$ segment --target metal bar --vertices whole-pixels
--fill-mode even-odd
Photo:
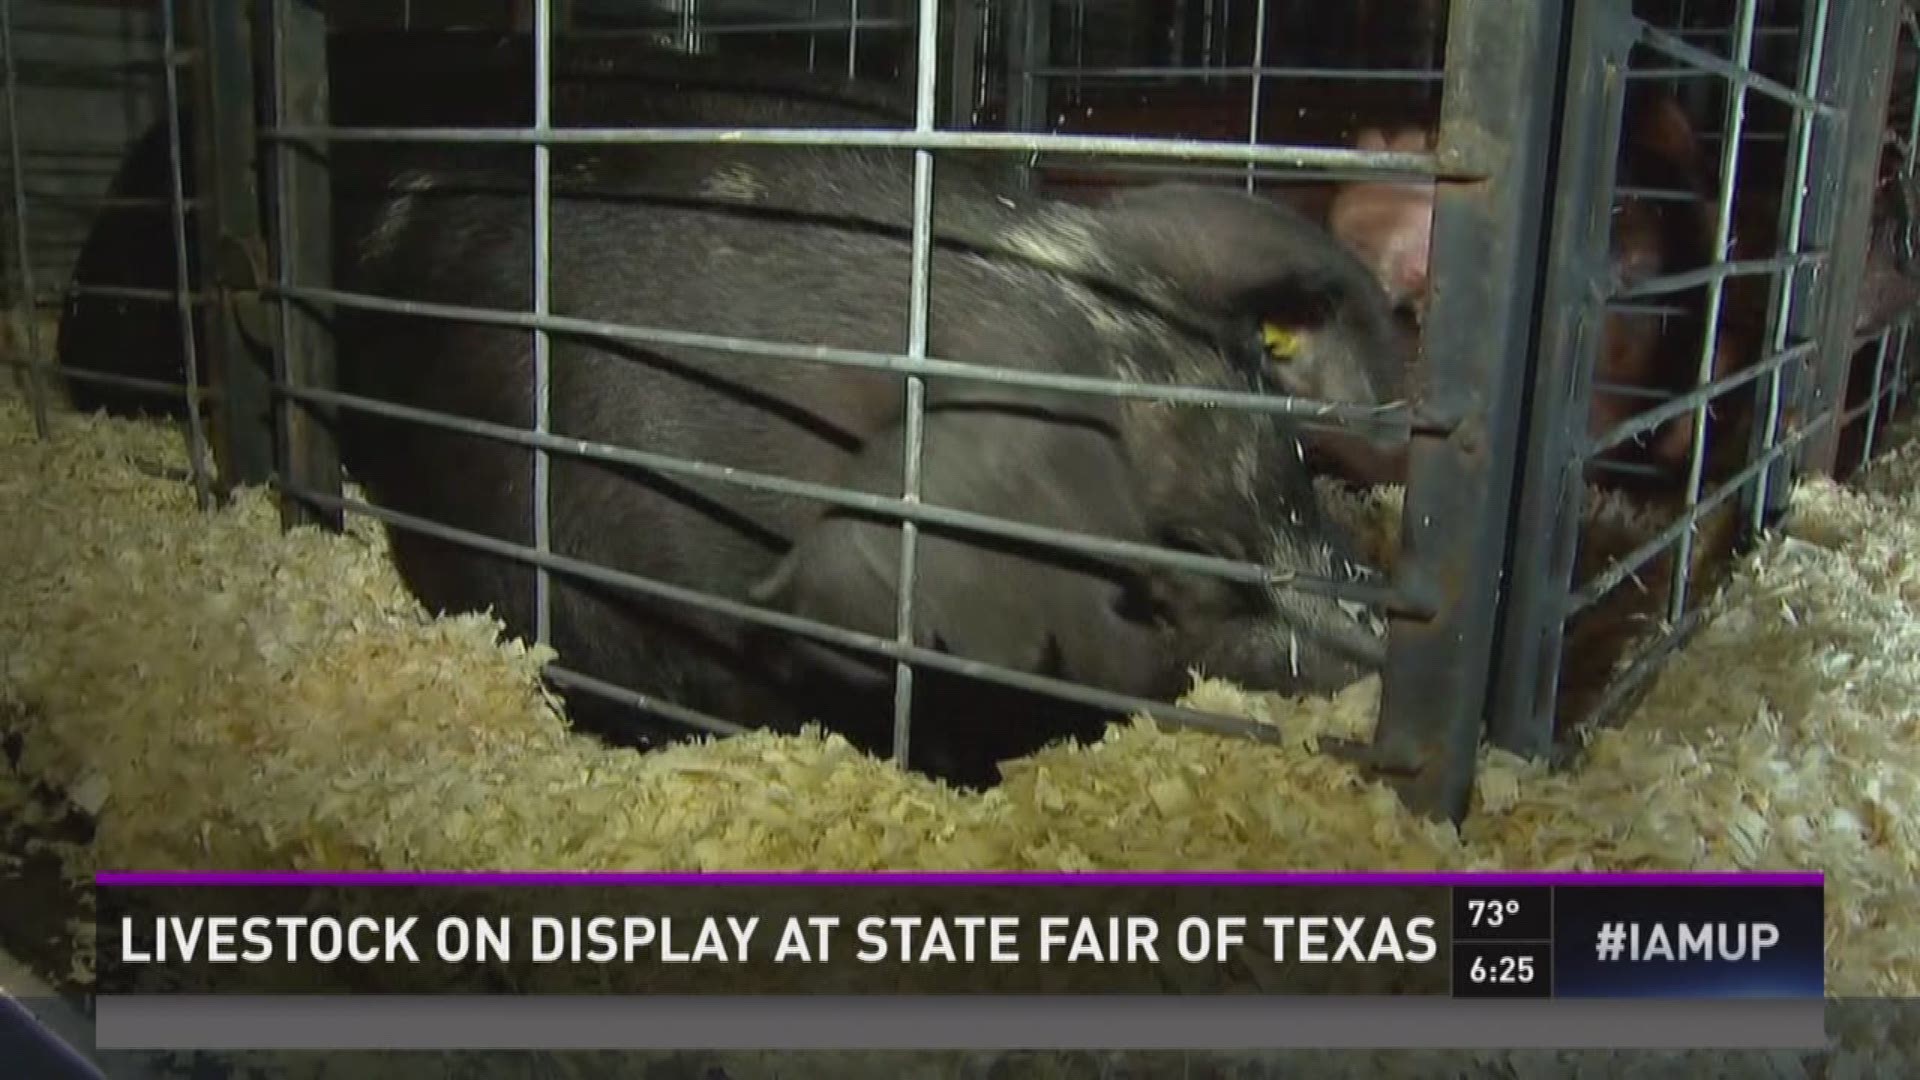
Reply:
[[[669,700],[616,685],[555,664],[548,664],[543,672],[547,679],[562,688],[577,690],[673,721],[691,728],[718,736],[726,736],[748,733],[751,728],[703,712],[675,704]],[[546,572],[544,567],[536,567],[539,572]]]
[[[166,72],[164,105],[168,132],[170,197],[174,208],[170,221],[175,265],[177,304],[186,384],[188,388],[187,415],[189,438],[189,455],[197,504],[203,509],[211,508],[213,502],[207,458],[209,453],[204,422],[198,402],[200,384],[194,306],[186,298],[192,284],[182,204],[184,199],[180,112],[177,71],[171,64]],[[166,54],[175,56],[176,0],[162,0],[161,19]]]
[[[1142,713],[1181,727],[1273,743],[1285,735],[1282,729],[1262,723],[1208,713],[1171,704],[1099,690],[1074,683],[1020,672],[813,621],[549,553],[544,555],[529,547],[409,515],[347,497],[311,490],[288,493],[290,497],[315,503],[338,514],[350,512],[380,520],[386,525],[525,563],[547,566],[550,570],[665,601],[875,655],[1100,708],[1111,708],[1119,715]]]
[[[1596,603],[1615,587],[1632,576],[1647,562],[1674,544],[1681,535],[1692,531],[1698,521],[1731,496],[1736,494],[1772,460],[1789,454],[1818,431],[1834,427],[1835,413],[1828,410],[1813,418],[1799,430],[1780,440],[1766,458],[1757,460],[1690,506],[1662,531],[1617,561],[1571,596],[1563,613],[1564,617],[1571,618]]]
[[[1911,88],[1912,101],[1909,106],[1910,112],[1903,150],[1903,166],[1905,174],[1912,174],[1916,166],[1916,155],[1920,153],[1920,63],[1916,63],[1914,79]],[[1920,19],[1916,19],[1910,7],[1902,24],[1916,40],[1911,43],[1912,47],[1920,50]]]
[[[1837,410],[1844,407],[1851,357],[1844,345],[1853,328],[1854,304],[1863,277],[1870,240],[1870,214],[1878,170],[1882,125],[1850,121],[1840,131],[1839,157],[1831,167],[1834,186],[1831,193],[1838,216],[1831,245],[1834,263],[1819,285],[1822,296],[1818,333],[1823,361],[1811,394],[1816,405]],[[1899,6],[1894,0],[1858,0],[1843,7],[1858,51],[1852,64],[1834,76],[1849,97],[1849,117],[1884,117],[1890,97],[1893,48],[1897,41]],[[1831,476],[1840,432],[1838,424],[1824,429],[1822,437],[1810,443],[1801,463],[1807,468]]]
[[[102,169],[109,174],[116,171],[126,149],[118,142],[78,142],[35,144],[25,146],[23,152],[30,157],[76,158],[102,161]]]
[[[1641,43],[1703,72],[1721,76],[1741,91],[1752,91],[1798,109],[1810,110],[1823,115],[1839,115],[1842,111],[1839,106],[1821,101],[1752,71],[1747,66],[1746,56],[1750,56],[1751,37],[1741,36],[1748,51],[1738,62],[1731,62],[1690,44],[1657,27],[1642,23]]]
[[[525,329],[541,325],[551,333],[596,337],[661,346],[706,349],[777,360],[793,360],[905,374],[916,374],[1111,397],[1231,408],[1289,417],[1307,425],[1394,430],[1426,423],[1434,430],[1450,430],[1442,421],[1419,421],[1405,403],[1371,406],[1321,402],[1306,398],[1064,375],[932,358],[916,361],[902,354],[808,346],[674,330],[637,327],[580,318],[402,300],[327,288],[270,287],[269,295],[365,310]]]
[[[1611,294],[1615,298],[1623,299],[1654,295],[1670,295],[1704,286],[1715,287],[1730,277],[1769,275],[1806,266],[1816,266],[1829,261],[1829,252],[1814,250],[1759,259],[1717,261],[1696,269],[1651,277]]]
[[[1887,389],[1889,399],[1887,409],[1888,423],[1894,422],[1899,415],[1909,386],[1906,361],[1911,342],[1912,321],[1910,317],[1901,323],[1898,331],[1900,343],[1894,352],[1895,369],[1893,377]]]
[[[187,387],[182,383],[145,379],[76,367],[61,365],[50,369],[60,373],[61,378],[152,393],[157,397],[186,397]],[[0,365],[30,371],[34,361],[0,356]],[[201,387],[199,399],[205,401],[218,399],[219,394],[217,388]]]
[[[1849,427],[1863,418],[1870,418],[1880,402],[1875,398],[1869,398],[1845,411],[1839,416],[1839,425],[1843,428]],[[1870,452],[1863,452],[1855,467],[1864,467],[1871,459]]]
[[[1451,5],[1438,158],[1471,165],[1491,178],[1481,184],[1440,184],[1436,191],[1432,245],[1435,278],[1448,284],[1436,293],[1429,317],[1419,402],[1462,411],[1467,419],[1451,436],[1417,433],[1412,438],[1395,581],[1407,595],[1437,611],[1430,622],[1393,617],[1375,751],[1383,768],[1409,773],[1398,789],[1410,808],[1458,820],[1465,812],[1492,685],[1502,570],[1510,535],[1512,488],[1520,469],[1519,440],[1539,294],[1538,280],[1544,233],[1539,217],[1548,203],[1553,107],[1565,75],[1562,7],[1522,0]]]
[[[1055,170],[1072,170],[1077,176],[1092,173],[1149,176],[1171,176],[1186,179],[1220,179],[1224,184],[1239,184],[1251,172],[1260,182],[1272,184],[1298,184],[1353,181],[1364,182],[1403,175],[1412,180],[1430,179],[1430,173],[1399,173],[1389,169],[1264,168],[1256,165],[1235,166],[1116,161],[1098,157],[1083,161],[1054,162],[1041,153],[1034,156],[1032,167],[1037,173]]]
[[[850,80],[858,78],[858,46],[861,21],[860,0],[850,0],[849,13],[850,17],[847,29],[847,58],[846,77]],[[683,0],[691,5],[699,0]]]
[[[550,147],[536,142],[533,149],[532,267],[533,311],[536,317],[545,317],[551,310],[551,246]],[[534,0],[534,130],[543,133],[550,129],[551,93],[551,0]],[[551,345],[549,333],[537,324],[533,329],[534,422],[536,432],[544,435],[551,431]],[[536,549],[543,554],[551,550],[551,472],[549,455],[537,446],[533,452],[532,514]],[[550,644],[552,635],[551,582],[546,568],[535,566],[535,634],[539,644]]]
[[[1726,252],[1732,237],[1732,214],[1740,163],[1740,134],[1745,125],[1747,88],[1743,83],[1730,86],[1726,127],[1728,135],[1721,156],[1713,251]],[[1716,358],[1725,297],[1725,278],[1717,278],[1708,285],[1706,318],[1693,384],[1700,388],[1711,381]],[[1680,535],[1674,570],[1669,579],[1668,622],[1678,622],[1685,614],[1691,579],[1694,533],[1690,528]],[[1704,401],[1694,407],[1684,506],[1691,508],[1699,501],[1706,460],[1707,409]],[[1756,0],[1740,0],[1736,20],[1735,51],[1739,67],[1748,68],[1752,57]]]
[[[332,218],[328,166],[307,148],[281,142],[275,147],[276,287],[267,291],[280,299],[279,339],[276,343],[274,377],[276,383],[323,388],[335,386],[335,361],[330,333],[317,317],[294,302],[286,287],[324,288],[332,279]],[[270,0],[265,9],[272,67],[275,124],[324,123],[329,118],[325,15],[298,0]],[[283,398],[278,411],[276,459],[283,494],[293,491],[339,492],[341,483],[339,451],[330,416],[303,403]],[[290,497],[281,504],[284,525],[316,525],[336,531],[343,525],[338,508],[300,503]]]
[[[1596,378],[1593,384],[1595,390],[1605,392],[1610,395],[1661,401],[1672,401],[1676,396],[1673,392],[1661,389],[1614,383]]]
[[[1813,342],[1804,342],[1774,354],[1735,373],[1708,382],[1691,391],[1670,398],[1660,405],[1646,410],[1591,440],[1585,451],[1585,456],[1595,456],[1655,429],[1670,420],[1690,412],[1700,415],[1704,406],[1732,391],[1769,375],[1784,365],[1813,354]],[[1595,388],[1603,388],[1607,384],[1597,384]]]
[[[1046,66],[1035,70],[1041,76],[1083,78],[1088,80],[1111,81],[1242,78],[1276,78],[1294,80],[1363,81],[1406,81],[1443,82],[1445,72],[1428,69],[1391,68],[1351,68],[1304,66],[1265,66],[1257,59],[1254,64],[1242,66],[1214,66],[1124,67],[1089,68]]]
[[[1697,192],[1686,189],[1673,189],[1627,185],[1616,185],[1615,192],[1616,199],[1630,199],[1641,201],[1700,202],[1706,201]]]
[[[1874,343],[1883,336],[1892,332],[1894,328],[1893,323],[1886,323],[1875,329],[1869,329],[1852,335],[1849,339],[1849,349],[1855,351],[1867,345]]]
[[[1013,0],[1015,13],[1007,25],[1008,45],[1008,121],[1011,135],[1032,137],[1053,127],[1047,114],[1051,98],[1051,85],[1043,70],[1052,67],[1051,19],[1050,0]],[[1059,136],[1047,136],[1034,139],[1036,145],[1015,148],[1029,155],[1029,170],[1022,175],[1029,187],[1033,180],[1032,166],[1036,155]]]
[[[905,30],[914,26],[912,20],[892,17],[866,16],[857,19],[839,18],[818,19],[810,13],[808,18],[796,20],[774,20],[755,22],[710,22],[689,18],[690,35],[701,38],[727,36],[801,34],[844,31],[856,26],[863,30]],[[571,30],[567,36],[571,39],[620,40],[635,39],[643,41],[657,37],[662,32],[658,29],[615,29]]]
[[[46,439],[50,434],[47,383],[33,298],[36,294],[30,248],[27,200],[19,134],[18,86],[13,41],[12,0],[0,0],[0,61],[5,67],[6,118],[8,131],[15,245],[19,290],[13,306],[27,339],[29,355],[26,369],[29,405],[36,437]]]
[[[1590,708],[1583,719],[1591,725],[1603,725],[1612,721],[1646,690],[1652,687],[1652,676],[1658,672],[1666,660],[1680,651],[1705,624],[1711,608],[1703,606],[1691,610],[1677,623],[1666,627],[1659,637],[1630,661],[1626,669],[1615,675]]]
[[[1587,491],[1581,451],[1588,426],[1605,310],[1601,302],[1608,279],[1612,197],[1623,125],[1625,82],[1621,77],[1638,30],[1625,6],[1603,0],[1577,0],[1571,6],[1568,69],[1557,148],[1558,188],[1551,221],[1540,355],[1530,381],[1531,406],[1508,564],[1489,735],[1494,744],[1525,757],[1545,754],[1552,745],[1566,625],[1560,613],[1573,577]]]
[[[674,6],[677,10],[677,20],[678,46],[681,51],[693,55],[698,52],[697,31],[695,23],[695,10],[696,0],[677,0]]]
[[[110,208],[172,210],[171,203],[166,199],[146,197],[121,197],[89,195],[48,190],[27,190],[26,197],[35,202],[53,203],[88,209],[101,209]],[[184,201],[183,210],[190,214],[199,209],[199,200],[190,198]]]
[[[503,127],[459,128],[453,127],[384,128],[278,124],[262,131],[262,139],[278,142],[367,142],[520,145],[543,141],[551,145],[710,145],[715,144],[1007,152],[1029,154],[1040,152],[1125,157],[1165,157],[1236,164],[1365,169],[1462,180],[1479,179],[1473,175],[1443,169],[1433,154],[1293,145],[1249,146],[1240,141],[1151,138],[1014,131],[927,131],[879,128],[554,128],[542,136],[527,128]]]
[[[1785,403],[1806,380],[1795,378],[1797,371],[1784,367],[1774,369],[1768,377],[1763,418],[1750,439],[1749,457],[1769,461],[1749,498],[1747,513],[1749,534],[1758,534],[1784,513],[1790,496],[1791,462],[1777,469],[1769,453],[1777,441]],[[1816,131],[1814,113],[1796,109],[1790,150],[1793,158],[1777,233],[1785,240],[1787,253],[1800,252],[1807,226],[1807,196]],[[1801,285],[1808,275],[1804,270],[1783,275],[1770,299],[1766,335],[1769,347],[1776,352],[1783,348],[1790,335],[1807,336],[1800,332],[1809,318]],[[1803,16],[1804,39],[1799,77],[1803,94],[1823,92],[1829,21],[1828,0],[1814,0]]]
[[[1609,312],[1628,314],[1641,314],[1671,316],[1688,314],[1689,310],[1685,305],[1673,303],[1666,304],[1630,301],[1619,301],[1608,299],[1605,305]]]
[[[1264,87],[1264,75],[1261,70],[1265,59],[1265,43],[1268,15],[1268,0],[1256,0],[1255,24],[1253,44],[1253,73],[1250,93],[1247,143],[1251,146],[1259,146],[1260,140],[1261,97]],[[1245,189],[1250,196],[1256,191],[1256,166],[1250,163],[1246,166]]]
[[[1283,587],[1310,594],[1403,611],[1417,617],[1428,614],[1414,609],[1390,587],[1343,581],[1276,568],[1027,523],[919,501],[913,502],[652,452],[542,433],[336,391],[277,385],[276,391],[297,399],[588,460],[630,466],[752,490],[814,500],[838,507],[898,520],[1047,545],[1091,555],[1210,576],[1241,583]]]
[[[809,73],[816,73],[819,41],[817,30],[832,28],[808,26],[795,32],[807,33],[807,69]],[[820,0],[808,0],[808,20],[817,20]],[[643,37],[651,37],[651,33],[639,32]],[[592,32],[587,32],[586,36],[592,36]]]
[[[931,150],[915,151],[912,200],[913,235],[912,240],[907,355],[911,361],[926,359],[930,311],[934,160]],[[933,131],[935,120],[938,50],[939,0],[920,0],[916,85],[915,127],[918,132]],[[904,447],[902,469],[902,501],[910,506],[919,505],[924,446],[925,385],[922,377],[910,374],[905,380]],[[917,578],[918,526],[911,520],[901,522],[895,641],[904,646],[914,642],[914,606]],[[893,760],[905,770],[910,750],[914,669],[904,661],[896,664],[892,749]]]
[[[56,292],[43,293],[36,297],[36,302],[42,304],[59,304],[72,297],[89,296],[168,304],[178,302],[182,291],[130,286],[84,285],[70,285]],[[185,292],[186,301],[195,305],[212,304],[216,299],[202,291],[194,290]]]
[[[1863,469],[1872,458],[1879,425],[1879,409],[1883,395],[1885,368],[1892,334],[1882,334],[1876,347],[1869,396],[1865,404],[1867,424],[1863,436],[1858,467]],[[1850,424],[1853,420],[1849,418],[1844,422]]]
[[[20,72],[36,85],[83,88],[123,89],[133,77],[162,75],[169,56],[177,54],[183,64],[190,64],[197,59],[193,53],[185,51],[131,59],[97,60],[83,58],[59,60],[33,60],[20,64]]]

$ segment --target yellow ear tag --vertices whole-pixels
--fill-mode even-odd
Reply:
[[[1302,346],[1302,338],[1300,334],[1272,323],[1263,323],[1261,327],[1261,335],[1269,355],[1278,360],[1289,361],[1296,358]]]

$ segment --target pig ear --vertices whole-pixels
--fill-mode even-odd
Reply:
[[[1153,654],[1159,638],[1152,628],[1124,618],[1125,578],[1117,569],[1072,563],[1070,556],[985,535],[923,527],[918,534],[913,643],[1032,674],[1055,675],[1139,693],[1157,670]],[[1095,535],[1144,540],[1129,473],[1119,447],[1106,433],[1040,416],[972,409],[927,414],[920,495],[929,504]],[[772,574],[752,590],[753,600],[794,615],[890,639],[895,634],[900,562],[900,530],[897,520],[835,509],[806,530]],[[851,471],[865,490],[897,494],[902,442],[897,430],[870,441]],[[874,658],[875,678],[890,672],[890,664]]]
[[[1380,129],[1368,128],[1359,132],[1355,144],[1357,149],[1368,151],[1382,151],[1387,149],[1388,143],[1385,135]]]
[[[1100,212],[1101,230],[1113,261],[1142,277],[1172,286],[1185,307],[1213,317],[1233,316],[1265,306],[1267,297],[1283,297],[1293,312],[1317,321],[1326,318],[1356,291],[1364,292],[1373,279],[1366,267],[1321,224],[1282,202],[1250,196],[1239,190],[1180,183],[1166,183],[1126,190],[1112,197]]]

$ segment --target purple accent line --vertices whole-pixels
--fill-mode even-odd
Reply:
[[[185,886],[237,887],[254,886],[563,886],[686,887],[719,886],[801,887],[916,886],[1325,886],[1394,887],[1643,886],[1820,887],[1825,883],[1822,872],[1697,872],[1593,873],[1539,872],[1171,872],[1083,873],[765,872],[725,873],[571,872],[98,872],[94,878],[99,887]]]

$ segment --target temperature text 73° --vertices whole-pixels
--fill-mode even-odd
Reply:
[[[1504,924],[1508,916],[1517,916],[1520,910],[1520,901],[1513,899],[1501,900],[1470,899],[1466,901],[1470,926],[1496,928]]]

